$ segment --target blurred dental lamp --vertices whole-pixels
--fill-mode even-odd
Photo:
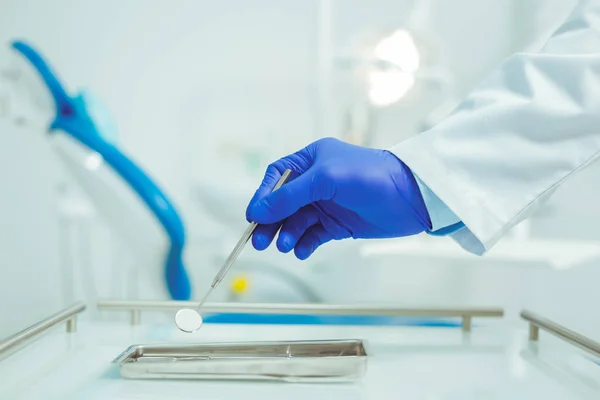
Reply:
[[[421,77],[422,54],[411,30],[401,28],[382,34],[380,30],[361,33],[336,53],[335,64],[338,70],[346,73],[339,75],[346,85],[340,97],[344,99],[341,139],[350,143],[366,146],[375,145],[375,134],[379,109],[387,107],[399,102],[417,83],[417,72]]]
[[[416,40],[412,30],[402,28],[383,34],[379,32],[368,32],[360,35],[345,47],[340,50],[335,58],[335,65],[342,71],[349,71],[354,75],[356,95],[360,96],[366,94],[366,100],[372,105],[382,107],[390,105],[402,99],[415,84],[417,80],[417,72],[422,72],[423,59],[422,55],[423,49],[419,49],[423,44]]]
[[[420,65],[420,54],[411,34],[407,30],[401,29],[381,39],[376,45],[373,51],[374,61],[368,68],[366,74],[368,99],[374,106],[388,106],[400,100],[414,86],[416,73]]]
[[[342,139],[351,143],[368,146],[376,144],[377,128],[379,117],[384,110],[405,100],[413,88],[416,94],[410,97],[411,104],[405,104],[404,113],[414,106],[422,114],[423,104],[429,104],[429,108],[424,115],[419,114],[412,132],[417,133],[426,131],[450,114],[458,103],[453,74],[439,57],[435,36],[425,28],[425,24],[412,23],[385,33],[379,32],[368,32],[360,35],[338,53],[335,64],[340,70],[350,72],[346,79],[351,78],[353,82],[342,96],[345,100],[342,128]]]

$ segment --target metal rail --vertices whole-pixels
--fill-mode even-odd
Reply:
[[[15,334],[0,342],[0,357],[5,356],[9,351],[14,349],[23,344],[28,340],[44,332],[50,328],[62,322],[66,322],[66,328],[67,332],[71,333],[76,331],[76,321],[77,315],[86,309],[86,305],[84,303],[80,302],[53,315]]]
[[[527,310],[521,311],[521,317],[529,322],[529,340],[534,341],[538,341],[540,328],[564,340],[565,341],[590,353],[597,357],[600,357],[600,343],[594,341],[580,334],[562,326],[546,318]]]
[[[494,308],[437,309],[418,309],[394,308],[387,306],[380,306],[313,304],[251,303],[207,303],[202,306],[202,310],[207,313],[265,314],[322,315],[384,316],[450,317],[460,317],[462,321],[462,327],[464,331],[470,331],[473,317],[503,317],[504,313],[502,309]],[[131,315],[131,324],[135,325],[140,323],[142,311],[176,311],[182,308],[196,308],[199,303],[190,301],[136,301],[102,300],[97,303],[98,310],[114,310],[129,311]]]

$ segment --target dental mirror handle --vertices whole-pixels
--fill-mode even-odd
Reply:
[[[175,322],[178,328],[182,331],[189,333],[195,332],[201,327],[203,320],[200,311],[203,305],[213,291],[224,278],[229,271],[246,244],[251,237],[258,224],[252,221],[247,228],[220,270],[217,274],[211,286],[205,295],[195,309],[188,308],[179,310],[175,316]],[[287,180],[291,174],[291,170],[287,168],[271,192],[278,190]]]
[[[258,225],[256,222],[251,222],[244,232],[242,236],[225,262],[225,263],[221,269],[217,274],[211,286],[214,289],[223,279],[229,271],[247,243],[250,239],[255,230]],[[286,169],[276,184],[272,191],[273,192],[279,189],[288,179],[291,174],[291,169]]]

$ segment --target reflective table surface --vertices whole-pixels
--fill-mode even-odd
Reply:
[[[0,399],[243,399],[299,399],[421,399],[425,400],[460,399],[600,399],[600,366],[584,353],[549,335],[543,335],[538,343],[528,342],[527,324],[515,330],[498,326],[475,326],[470,334],[453,327],[405,327],[325,326],[205,324],[200,331],[190,334],[182,333],[171,323],[149,323],[133,326],[124,321],[90,322],[80,321],[76,333],[68,334],[62,329],[53,329],[32,343],[0,362]],[[133,344],[309,340],[328,340],[332,339],[363,339],[368,341],[370,353],[366,374],[360,382],[323,384],[279,382],[128,380],[121,377],[117,366],[111,363],[124,349]]]

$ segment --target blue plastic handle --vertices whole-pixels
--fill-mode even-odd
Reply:
[[[29,45],[21,41],[15,41],[12,46],[30,62],[37,71],[52,95],[56,106],[56,117],[50,127],[50,132],[57,130],[63,131],[90,149],[100,154],[107,164],[128,183],[152,212],[163,227],[171,242],[171,246],[165,261],[165,277],[171,297],[176,300],[189,300],[191,296],[191,287],[188,276],[182,260],[182,255],[185,242],[185,231],[182,221],[173,205],[151,178],[137,165],[117,148],[105,140],[98,130],[86,109],[85,103],[80,95],[72,97],[67,93],[55,74],[41,56]]]

